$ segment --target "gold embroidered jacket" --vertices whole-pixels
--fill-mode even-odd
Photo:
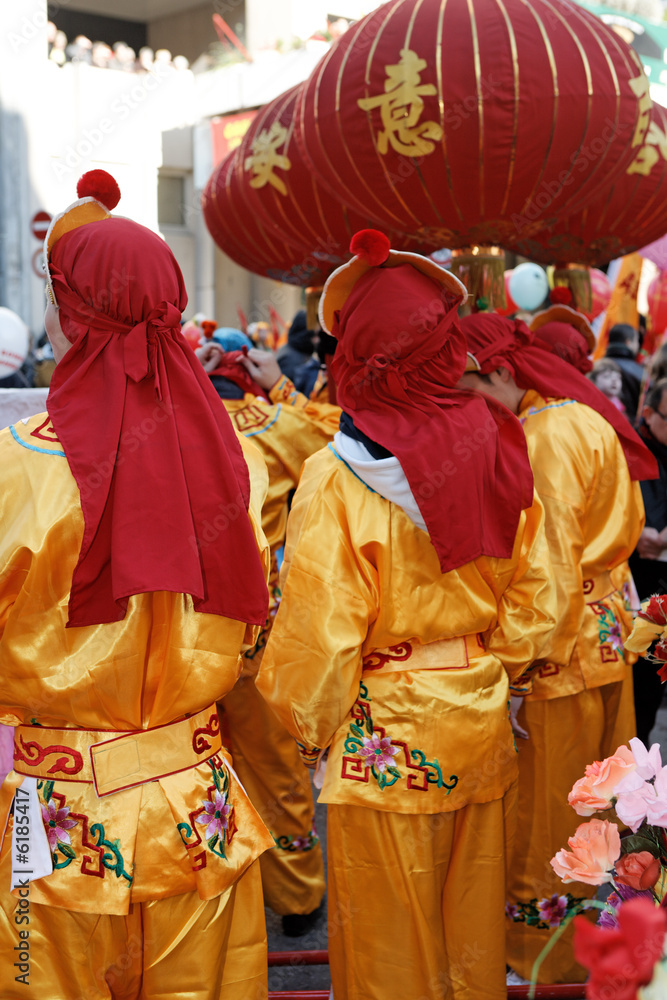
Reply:
[[[330,748],[321,800],[405,813],[435,813],[501,797],[516,777],[516,753],[508,717],[508,685],[538,656],[554,622],[555,605],[540,500],[522,514],[510,559],[481,558],[444,575],[427,533],[417,528],[402,510],[366,486],[337,455],[332,445],[307,461],[289,519],[281,603],[256,684],[300,745],[304,759],[314,763],[323,748]]]
[[[26,774],[38,778],[38,792],[54,862],[54,872],[30,885],[30,901],[94,912],[124,914],[132,903],[196,890],[204,900],[221,894],[273,841],[233,774],[228,756],[221,748],[215,701],[231,690],[239,674],[240,650],[255,641],[257,630],[219,616],[195,613],[189,596],[154,592],[131,597],[125,618],[117,623],[66,629],[69,590],[81,543],[83,522],[77,486],[47,416],[43,414],[0,432],[0,526],[0,722],[15,726],[15,767],[0,790],[0,832],[4,832],[14,792]],[[260,508],[266,489],[266,469],[255,449],[242,440],[251,475],[250,517],[267,571],[269,551],[260,526]]]
[[[558,602],[557,625],[543,654],[547,662],[533,673],[531,698],[540,700],[559,697],[624,679],[626,669],[622,644],[631,627],[626,561],[636,545],[644,524],[644,510],[639,483],[631,481],[623,451],[611,425],[593,409],[570,399],[545,399],[532,390],[524,395],[519,416],[526,434],[536,490],[545,508],[545,523]]]

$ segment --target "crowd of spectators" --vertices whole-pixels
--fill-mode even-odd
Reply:
[[[67,36],[52,22],[48,22],[48,58],[60,67],[69,62],[77,62],[101,68],[131,73],[148,73],[153,71],[155,65],[166,66],[179,70],[189,69],[189,62],[184,55],[173,56],[168,49],[159,49],[155,52],[148,46],[143,46],[137,54],[133,48],[123,41],[116,41],[113,46],[101,41],[92,41],[84,35],[77,35],[72,42],[68,42]]]

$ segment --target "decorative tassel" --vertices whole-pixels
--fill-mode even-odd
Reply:
[[[558,265],[553,272],[554,290],[559,287],[568,287],[572,295],[572,304],[577,310],[585,315],[590,315],[592,311],[592,289],[589,268],[579,264],[568,263],[563,265]]]
[[[461,310],[462,314],[469,312],[490,311],[506,307],[504,274],[505,268],[505,252],[501,247],[473,245],[468,247],[452,250],[451,272],[465,285],[469,292],[468,304]]]

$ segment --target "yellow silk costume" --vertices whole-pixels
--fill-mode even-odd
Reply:
[[[243,675],[222,704],[235,765],[247,793],[274,837],[276,848],[262,856],[260,861],[265,901],[278,914],[307,914],[317,909],[325,892],[325,874],[320,843],[313,824],[314,810],[310,777],[301,760],[296,743],[255,688],[254,677],[261,661],[279,597],[276,551],[284,542],[287,520],[289,494],[297,485],[304,460],[328,444],[338,428],[340,408],[312,402],[296,391],[290,380],[282,377],[270,392],[272,404],[248,394],[241,400],[222,399],[237,431],[252,439],[265,458],[269,476],[268,494],[262,510],[262,524],[273,555],[270,583],[271,610],[268,628],[263,630],[256,646],[245,653]]]
[[[335,1000],[394,996],[394,965],[400,948],[400,963],[412,971],[406,999],[430,995],[426,973],[450,954],[448,919],[466,926],[471,947],[481,946],[484,961],[471,962],[452,980],[455,998],[505,997],[502,893],[491,892],[493,917],[475,929],[476,911],[486,906],[486,865],[468,867],[466,856],[466,810],[472,810],[494,841],[486,848],[499,862],[510,839],[500,803],[516,781],[516,754],[508,718],[508,680],[518,678],[539,653],[555,617],[540,501],[522,513],[511,559],[482,558],[443,575],[428,535],[415,526],[405,513],[361,482],[331,446],[307,461],[288,522],[283,596],[256,684],[312,763],[326,747],[330,749],[322,795],[333,827],[329,840],[329,882],[334,903],[329,906],[329,946]],[[466,884],[469,894],[422,945],[431,958],[421,973],[416,954],[404,950],[418,911],[442,916],[443,884]],[[411,829],[415,844],[440,826],[446,831],[440,860],[416,854],[402,830]],[[367,853],[381,862],[378,878],[349,879],[344,872],[363,867]],[[430,903],[410,895],[411,875],[424,864],[421,892],[431,892]],[[394,933],[375,933],[375,913],[390,915]],[[347,974],[363,964],[364,978]],[[393,833],[373,817],[380,811]],[[382,885],[388,877],[394,886],[393,896]]]
[[[568,804],[567,797],[574,782],[584,774],[585,765],[608,756],[635,735],[631,671],[625,663],[622,643],[632,626],[627,579],[627,558],[635,547],[645,521],[639,484],[631,480],[623,451],[613,427],[591,408],[569,399],[547,400],[531,390],[522,399],[519,416],[526,434],[536,489],[545,509],[546,528],[558,601],[558,623],[542,655],[543,662],[517,691],[528,692],[518,718],[531,739],[519,741],[519,812],[517,836],[508,895],[508,964],[525,979],[552,931],[524,922],[539,900],[569,891],[577,899],[595,896],[595,887],[577,884],[565,887],[548,862],[583,821]],[[547,957],[539,972],[540,983],[585,981],[586,971],[573,960],[570,931]]]
[[[0,466],[4,472],[0,502],[0,675],[2,679],[1,722],[16,726],[14,768],[0,790],[0,829],[4,832],[14,792],[26,775],[36,777],[42,814],[50,807],[68,820],[67,828],[47,827],[54,866],[52,874],[32,882],[29,889],[36,935],[42,904],[81,913],[113,915],[121,921],[147,901],[163,901],[162,918],[175,931],[179,904],[168,899],[191,894],[194,904],[227,894],[273,840],[236,779],[229,755],[222,751],[215,702],[235,684],[240,669],[239,652],[256,640],[256,628],[214,615],[195,613],[189,596],[163,592],[131,596],[124,620],[108,624],[66,629],[69,593],[84,526],[76,483],[47,416],[42,414],[0,432]],[[266,487],[266,471],[255,449],[243,442],[251,480],[250,518],[267,571],[269,551],[259,522]],[[11,820],[2,848],[4,905],[9,900],[6,870],[11,846]],[[69,999],[70,993],[35,985],[20,995]],[[16,929],[5,911],[1,945],[10,954]],[[219,960],[204,943],[196,946],[203,967]],[[57,941],[47,942],[53,968],[58,968]],[[250,981],[258,975],[257,966],[247,971]]]

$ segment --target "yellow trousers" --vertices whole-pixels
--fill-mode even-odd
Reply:
[[[516,786],[501,799],[435,815],[416,815],[382,812],[360,807],[328,804],[327,828],[329,949],[334,1000],[505,1000],[505,859],[511,843],[516,803]]]
[[[260,861],[265,902],[277,914],[308,914],[319,906],[325,892],[325,876],[321,847],[314,829],[314,806],[309,772],[302,762],[295,742],[257,690],[253,677],[242,677],[221,703],[225,718],[224,726],[231,746],[235,769],[252,803],[273,835],[277,846],[261,855]]]
[[[636,734],[631,670],[626,680],[557,699],[525,702],[519,714],[519,721],[531,736],[529,740],[516,739],[519,749],[519,808],[515,848],[510,869],[508,904],[515,905],[569,892],[574,898],[595,898],[597,887],[579,883],[564,884],[554,873],[549,862],[556,852],[567,847],[567,840],[586,819],[578,816],[568,803],[567,797],[575,781],[584,776],[585,765],[612,755],[619,745],[626,743]],[[534,962],[553,932],[508,918],[508,964],[524,978],[530,979]],[[569,928],[539,968],[538,981],[544,984],[585,981],[588,972],[574,960],[572,948],[573,928]],[[617,819],[610,815],[601,818]]]
[[[195,892],[132,905],[127,916],[87,913],[30,903],[29,893],[22,902],[9,893],[11,830],[7,830],[0,863],[0,996],[4,1000],[175,1000],[267,1000],[266,934],[259,862],[255,862],[228,891],[210,901],[202,901]]]

